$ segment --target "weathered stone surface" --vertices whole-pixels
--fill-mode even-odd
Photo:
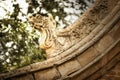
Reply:
[[[119,72],[120,68],[120,63],[117,64],[119,65],[114,68],[117,72],[118,71],[119,76],[120,74],[120,70]]]
[[[120,61],[119,64],[118,62],[116,66],[115,66],[110,70],[106,72],[107,73],[103,75],[99,80],[104,80],[102,79],[107,80],[120,80],[120,73],[119,75],[120,69]]]
[[[119,0],[109,0],[108,4],[109,8],[108,10],[110,11],[111,10],[118,4]]]
[[[34,80],[33,75],[31,74],[25,74],[23,75],[14,77],[10,79],[7,80]]]
[[[74,60],[67,61],[67,62],[59,66],[58,69],[60,72],[62,76],[66,76],[72,73],[81,68],[81,66],[78,61],[74,59]]]
[[[82,66],[84,66],[90,62],[94,59],[99,55],[99,52],[94,48],[92,47],[88,49],[83,53],[77,57],[78,60]]]
[[[109,33],[109,34],[114,40],[118,40],[120,37],[120,19],[117,23]]]
[[[97,51],[102,52],[104,52],[113,42],[113,40],[111,36],[107,35],[105,36],[102,38],[100,38],[102,39],[93,46],[97,49]]]
[[[51,69],[41,70],[43,71],[38,71],[34,73],[35,79],[36,80],[55,80],[59,78],[60,76],[58,72],[55,68],[49,68]]]
[[[120,57],[119,53],[117,52],[120,52],[120,48],[119,50],[117,45],[116,47],[111,50],[106,54],[108,55],[103,56],[102,59],[101,59],[97,62],[93,64],[93,65],[86,69],[82,72],[79,74],[78,74],[71,79],[72,80],[72,79],[77,80],[81,80],[79,79],[84,80],[98,80],[98,78],[102,75],[103,75],[108,71],[109,71],[111,67],[115,66],[117,62],[119,62],[118,58]],[[111,62],[110,63],[110,64],[107,63]],[[102,67],[102,71],[101,69]]]

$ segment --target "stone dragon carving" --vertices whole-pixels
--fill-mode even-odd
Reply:
[[[53,15],[43,16],[39,14],[34,15],[36,16],[30,16],[28,19],[29,22],[31,26],[32,26],[36,29],[38,29],[41,33],[40,48],[46,50],[47,56],[47,58],[53,57],[55,53],[56,55],[57,53],[61,51],[60,50],[59,47],[60,49],[60,44],[57,40],[56,37],[57,39],[56,32],[56,23],[52,16]]]
[[[40,47],[42,49],[46,49],[50,48],[53,44],[54,39],[55,35],[54,36],[55,31],[54,33],[56,26],[56,25],[55,21],[54,21],[52,16],[46,17],[39,14],[34,15],[36,16],[31,16],[28,18],[29,22],[31,25],[32,26],[36,29],[37,29],[41,32],[41,36]]]
[[[87,35],[89,34],[92,29],[94,29],[95,26],[91,27],[87,27],[88,25],[92,25],[95,24],[93,25],[97,24],[92,20],[90,19],[85,22],[79,26],[76,26],[80,24],[71,25],[73,26],[71,27],[67,27],[66,29],[62,29],[62,30],[56,27],[56,23],[52,16],[53,15],[43,16],[39,14],[34,15],[36,16],[30,16],[28,19],[28,20],[31,25],[32,26],[36,29],[38,29],[41,33],[40,39],[41,38],[40,44],[40,48],[46,50],[46,54],[47,58],[50,58],[55,56],[59,54],[69,48],[76,43],[81,40]],[[86,22],[89,22],[89,24],[86,24]],[[79,24],[79,19],[78,22]]]

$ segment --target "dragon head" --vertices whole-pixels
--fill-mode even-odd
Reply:
[[[50,29],[52,30],[56,28],[56,24],[55,20],[54,20],[52,15],[50,14],[47,15],[49,16],[43,16],[39,14],[35,14],[37,15],[30,16],[28,19],[29,22],[31,26],[32,26],[36,29],[41,30],[41,28],[45,28]]]

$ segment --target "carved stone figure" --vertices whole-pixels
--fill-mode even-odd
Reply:
[[[37,15],[31,16],[29,17],[28,20],[31,25],[35,28],[39,30],[41,33],[40,39],[41,38],[40,44],[40,48],[46,50],[47,56],[47,58],[50,58],[55,56],[61,53],[67,49],[68,49],[72,46],[77,43],[90,33],[92,29],[93,30],[95,27],[95,23],[96,24],[93,20],[89,19],[88,21],[88,19],[84,19],[85,23],[84,21],[83,24],[79,24],[81,20],[78,19],[76,23],[75,24],[68,27],[64,29],[61,29],[60,31],[60,29],[56,27],[56,23],[52,16],[53,15],[43,16],[39,14],[35,14]],[[88,27],[89,24],[92,27]],[[93,24],[94,26],[92,26]]]
[[[56,23],[52,16],[53,15],[43,16],[39,14],[35,14],[37,15],[31,16],[29,17],[28,20],[31,25],[32,26],[40,31],[41,33],[40,40],[41,38],[40,43],[40,48],[46,50],[47,56],[47,58],[52,57],[50,56],[54,54],[52,53],[56,54],[58,51],[57,52],[55,48],[59,47],[55,45],[58,45],[58,43],[56,39],[57,35],[56,37]],[[54,47],[54,51],[52,51],[53,49]]]

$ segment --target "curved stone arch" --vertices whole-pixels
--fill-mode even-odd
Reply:
[[[58,38],[63,36],[66,40],[67,39],[69,38],[64,37],[65,35],[69,35],[71,36],[72,44],[70,45],[64,50],[60,53],[54,55],[56,56],[50,58],[45,61],[32,64],[22,68],[6,73],[4,73],[0,74],[0,79],[3,80],[1,79],[21,80],[41,80],[39,79],[46,80],[62,80],[66,79],[71,80],[78,80],[89,79],[94,80],[92,79],[97,79],[102,75],[104,75],[106,71],[104,71],[104,74],[100,74],[96,77],[93,78],[93,74],[98,73],[99,73],[101,68],[106,67],[104,66],[110,66],[107,68],[111,69],[109,68],[113,67],[108,65],[113,64],[110,62],[113,61],[117,63],[112,66],[116,65],[120,60],[119,58],[120,56],[120,30],[120,1],[118,0],[97,0],[95,4],[87,11],[86,11],[84,15],[74,23],[67,28],[58,32],[57,34]],[[82,32],[83,36],[80,40],[80,38],[74,38],[73,36],[78,34],[79,33],[74,33],[76,34],[72,35],[76,30],[78,32],[81,27],[85,27],[93,27],[89,30],[91,30],[87,36],[86,34],[87,30],[83,31]],[[81,33],[78,35],[81,36]],[[72,40],[75,39],[77,40]]]

